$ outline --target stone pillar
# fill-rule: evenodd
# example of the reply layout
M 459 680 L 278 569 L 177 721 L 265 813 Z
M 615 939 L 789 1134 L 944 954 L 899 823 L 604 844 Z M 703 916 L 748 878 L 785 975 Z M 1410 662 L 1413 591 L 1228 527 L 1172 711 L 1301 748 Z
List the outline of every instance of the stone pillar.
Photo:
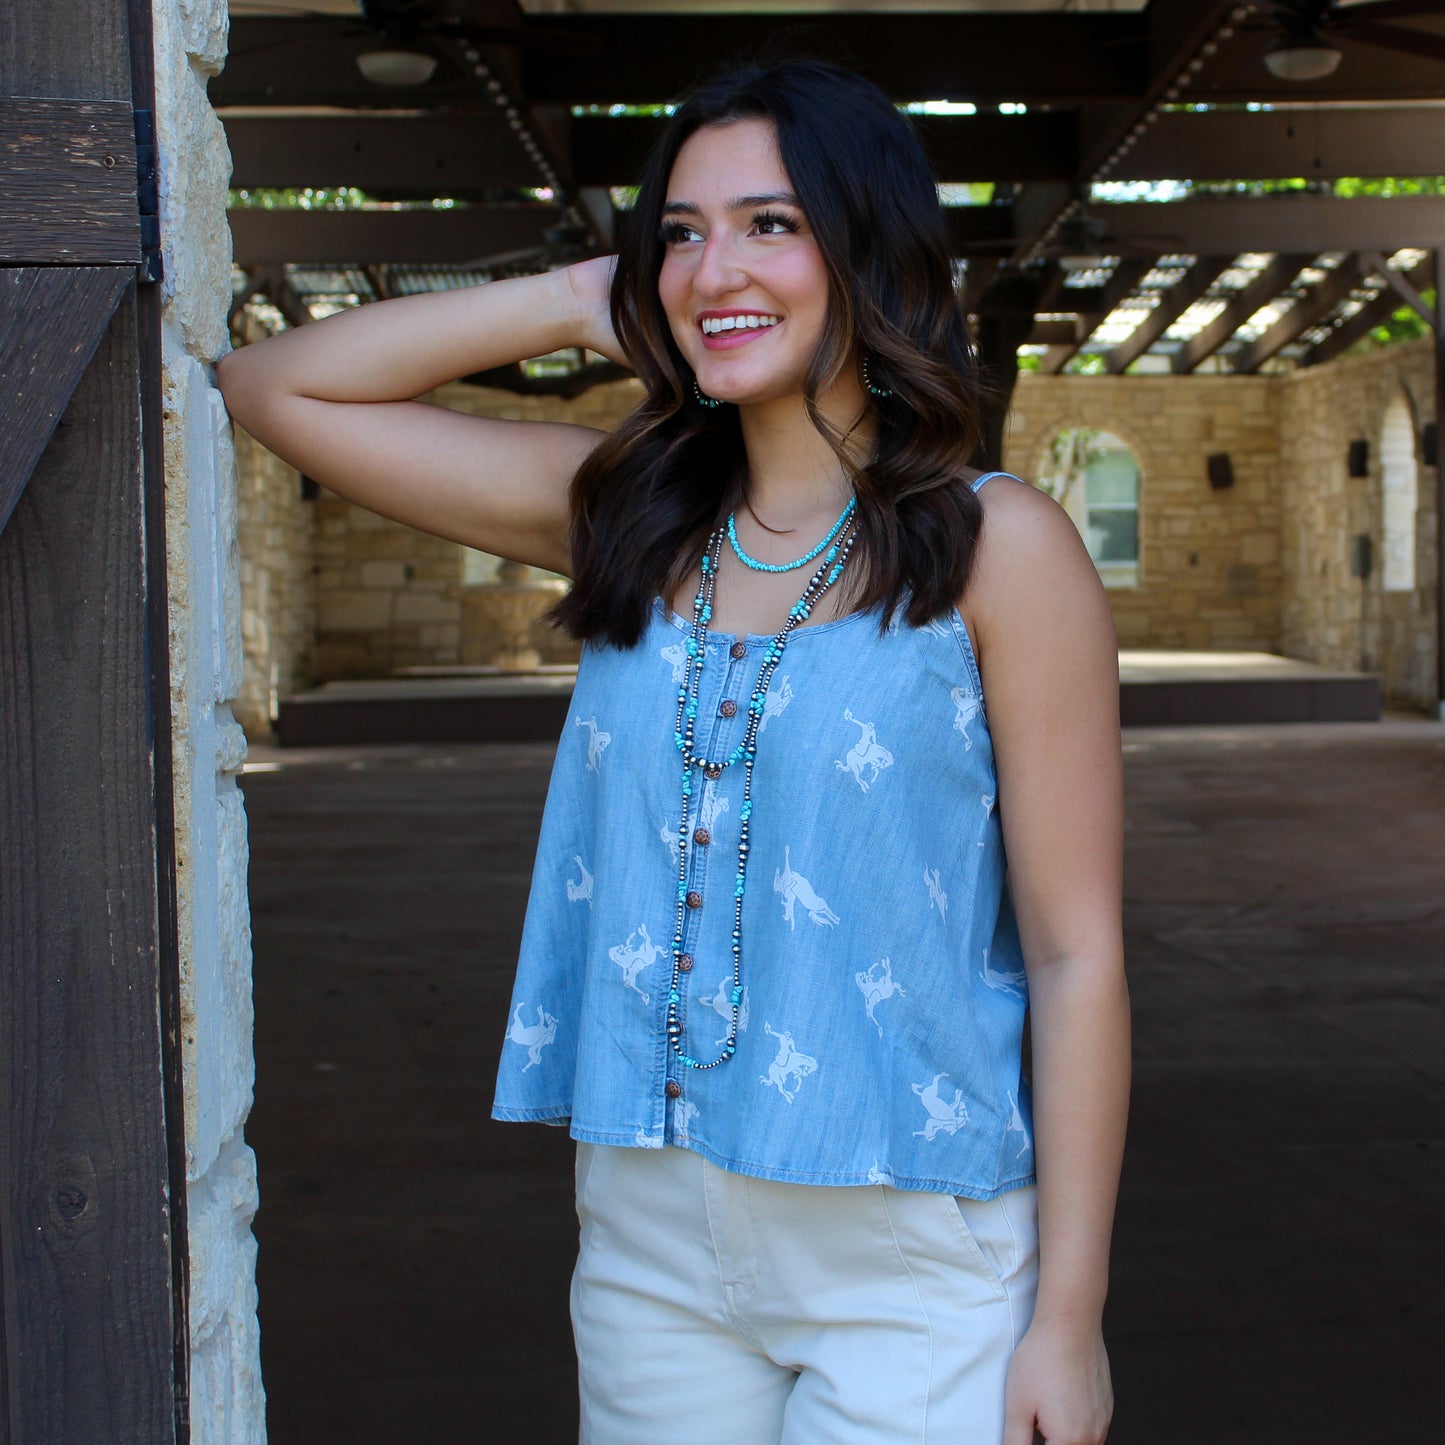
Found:
M 228 21 L 225 0 L 153 0 L 161 233 L 164 257 L 162 362 L 170 636 L 190 1293 L 189 1305 L 191 1441 L 196 1445 L 262 1445 L 265 1431 L 256 1316 L 255 1245 L 250 1226 L 257 1204 L 255 1161 L 241 1133 L 253 1096 L 251 979 L 245 817 L 236 781 L 246 744 L 229 706 L 239 689 L 242 654 L 234 456 L 229 423 L 213 381 L 213 365 L 227 345 L 226 318 L 230 295 L 230 246 L 225 214 L 230 165 L 223 130 L 206 97 L 206 80 L 224 64 Z

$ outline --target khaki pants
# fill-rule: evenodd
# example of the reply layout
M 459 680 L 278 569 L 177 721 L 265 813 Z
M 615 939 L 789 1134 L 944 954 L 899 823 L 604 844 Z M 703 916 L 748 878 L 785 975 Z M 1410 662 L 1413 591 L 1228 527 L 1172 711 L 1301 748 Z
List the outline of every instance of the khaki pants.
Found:
M 1003 1431 L 1006 1369 L 1013 1349 L 1029 1324 L 1037 1282 L 1036 1190 L 1029 1186 L 984 1202 L 881 1186 L 836 1188 L 781 1183 L 725 1172 L 682 1147 L 654 1150 L 578 1145 L 579 1257 L 572 1284 L 572 1316 L 579 1358 L 583 1445 L 632 1445 L 663 1437 L 710 1445 L 999 1445 Z

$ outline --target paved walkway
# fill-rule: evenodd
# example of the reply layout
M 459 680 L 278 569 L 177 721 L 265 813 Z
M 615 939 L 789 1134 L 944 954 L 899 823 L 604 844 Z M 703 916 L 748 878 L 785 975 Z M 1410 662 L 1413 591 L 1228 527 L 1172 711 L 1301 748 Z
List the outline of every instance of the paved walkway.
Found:
M 1111 1445 L 1417 1445 L 1441 1437 L 1445 1256 L 1445 726 L 1405 719 L 1381 723 L 1129 732 L 1127 930 L 1136 1019 L 1136 1092 L 1108 1325 L 1120 1405 Z M 569 1143 L 561 1131 L 493 1124 L 486 1118 L 551 748 L 532 744 L 260 754 L 244 781 L 252 827 L 258 1082 L 249 1136 L 260 1156 L 259 1275 L 263 1357 L 272 1445 L 389 1445 L 419 1439 L 564 1445 L 576 1437 L 566 1287 L 575 1237 Z M 686 1421 L 659 1421 L 659 1438 L 688 1438 Z

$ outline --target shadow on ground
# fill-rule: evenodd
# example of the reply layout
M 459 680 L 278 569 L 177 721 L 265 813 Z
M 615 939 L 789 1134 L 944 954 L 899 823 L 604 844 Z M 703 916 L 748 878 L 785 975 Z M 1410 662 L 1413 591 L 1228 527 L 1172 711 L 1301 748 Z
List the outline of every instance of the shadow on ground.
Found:
M 1129 732 L 1126 932 L 1136 1015 L 1136 1091 L 1108 1327 L 1120 1407 L 1110 1445 L 1420 1445 L 1440 1434 L 1445 1120 L 1445 726 L 1397 723 Z M 244 783 L 251 823 L 258 1083 L 248 1135 L 260 1158 L 259 1277 L 263 1364 L 272 1445 L 384 1445 L 426 1439 L 563 1445 L 576 1437 L 576 1408 L 566 1294 L 575 1241 L 570 1143 L 560 1130 L 492 1123 L 487 1116 L 552 748 L 527 744 L 259 754 Z M 659 1437 L 687 1436 L 687 1421 L 659 1421 Z

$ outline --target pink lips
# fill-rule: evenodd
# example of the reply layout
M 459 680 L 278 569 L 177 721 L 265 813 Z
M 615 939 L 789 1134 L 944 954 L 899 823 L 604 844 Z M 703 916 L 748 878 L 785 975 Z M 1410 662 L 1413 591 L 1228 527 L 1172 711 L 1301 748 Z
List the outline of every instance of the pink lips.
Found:
M 774 327 L 737 330 L 710 335 L 703 333 L 704 348 L 711 350 L 719 350 L 736 349 L 778 328 Z
M 771 327 L 741 328 L 714 334 L 702 333 L 705 349 L 717 351 L 735 349 L 758 337 L 767 331 L 774 330 L 784 323 L 780 320 Z M 708 309 L 697 314 L 696 321 L 700 329 L 703 320 L 759 314 L 743 310 L 716 310 Z

